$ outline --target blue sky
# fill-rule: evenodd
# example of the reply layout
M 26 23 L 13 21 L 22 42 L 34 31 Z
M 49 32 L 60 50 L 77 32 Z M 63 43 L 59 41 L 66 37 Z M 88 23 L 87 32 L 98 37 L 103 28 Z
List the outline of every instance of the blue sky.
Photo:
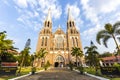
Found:
M 47 15 L 49 7 L 50 8 L 51 8 L 52 17 L 53 25 L 53 32 L 57 29 L 59 24 L 60 24 L 62 29 L 66 32 L 67 11 L 69 7 L 70 8 L 76 24 L 77 29 L 80 31 L 81 39 L 83 47 L 91 45 L 90 44 L 91 39 L 97 47 L 98 45 L 98 51 L 101 53 L 107 51 L 114 52 L 115 48 L 115 45 L 112 39 L 108 41 L 108 48 L 106 48 L 102 45 L 97 44 L 95 40 L 96 40 L 96 33 L 100 30 L 104 28 L 104 24 L 109 22 L 113 24 L 118 21 L 120 21 L 120 8 L 119 10 L 120 4 L 120 0 L 0 0 L 0 31 L 7 31 L 8 38 L 14 40 L 14 46 L 20 49 L 19 50 L 19 51 L 23 50 L 23 49 L 28 38 L 32 39 L 31 40 L 31 46 L 30 44 L 31 49 L 31 53 L 35 52 L 38 39 L 38 34 L 42 27 L 43 27 L 43 23 Z

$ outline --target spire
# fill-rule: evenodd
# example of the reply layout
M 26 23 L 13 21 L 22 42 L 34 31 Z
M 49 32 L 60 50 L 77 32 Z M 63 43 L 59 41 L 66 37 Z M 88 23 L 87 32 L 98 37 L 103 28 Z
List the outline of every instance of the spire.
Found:
M 74 21 L 73 17 L 70 11 L 70 8 L 68 8 L 68 21 Z
M 58 29 L 61 29 L 61 26 L 59 24 Z
M 51 22 L 52 21 L 51 16 L 51 8 L 49 8 L 48 13 L 46 20 Z

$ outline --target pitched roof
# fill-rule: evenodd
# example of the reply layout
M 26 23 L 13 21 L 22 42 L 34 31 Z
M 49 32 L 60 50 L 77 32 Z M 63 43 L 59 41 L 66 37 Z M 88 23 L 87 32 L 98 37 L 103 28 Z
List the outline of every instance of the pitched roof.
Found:
M 112 60 L 117 58 L 114 56 L 109 56 L 111 57 L 105 57 L 101 59 L 103 60 Z M 118 59 L 120 59 L 120 56 L 117 56 Z
M 54 34 L 65 34 L 63 30 L 59 27 L 58 28 L 55 32 Z

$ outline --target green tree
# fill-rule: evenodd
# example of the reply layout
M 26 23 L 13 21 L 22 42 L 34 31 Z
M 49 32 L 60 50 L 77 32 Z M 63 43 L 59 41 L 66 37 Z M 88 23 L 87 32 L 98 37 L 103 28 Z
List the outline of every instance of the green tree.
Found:
M 6 31 L 2 31 L 4 32 L 0 32 L 0 62 L 4 61 L 11 62 L 17 61 L 16 60 L 16 59 L 13 54 L 14 53 L 12 53 L 7 50 L 11 50 L 13 51 L 18 48 L 14 48 L 13 45 L 13 41 L 9 39 L 6 39 L 7 35 L 6 36 Z
M 87 46 L 83 49 L 87 49 L 86 53 L 84 54 L 87 54 L 86 59 L 86 60 L 90 65 L 91 66 L 95 67 L 96 73 L 97 74 L 98 74 L 98 70 L 99 62 L 99 54 L 96 50 L 97 48 L 93 43 L 91 40 L 91 46 L 89 47 Z
M 108 47 L 106 43 L 107 43 L 110 38 L 114 38 L 113 39 L 117 47 L 119 53 L 120 49 L 116 39 L 116 36 L 120 35 L 120 22 L 116 22 L 116 23 L 112 25 L 112 24 L 109 23 L 105 24 L 104 29 L 105 27 L 105 29 L 98 32 L 96 37 L 96 41 L 100 44 L 101 44 L 100 40 L 102 40 L 102 41 L 106 48 L 107 47 Z
M 6 52 L 2 52 L 0 55 L 1 60 L 0 61 L 1 62 L 16 62 L 17 60 L 15 56 L 14 57 L 13 53 Z
M 13 45 L 13 41 L 5 38 L 8 36 L 4 33 L 6 33 L 6 31 L 2 31 L 4 32 L 0 32 L 0 55 L 3 51 L 4 52 L 8 50 L 13 50 L 14 49 Z
M 71 51 L 71 55 L 76 57 L 76 66 L 78 66 L 78 58 L 83 56 L 83 51 L 79 48 L 77 47 L 73 47 Z
M 34 64 L 33 66 L 36 55 L 35 57 L 35 53 L 30 56 L 31 66 L 34 67 Z
M 109 57 L 113 55 L 112 53 L 108 52 L 104 52 L 104 53 L 99 55 L 99 58 Z
M 30 48 L 29 47 L 25 47 L 27 48 L 24 48 L 23 52 L 22 50 L 21 53 L 22 59 L 20 65 L 20 67 L 18 73 L 22 72 L 21 71 L 22 65 L 23 67 L 24 62 L 28 55 L 29 55 L 30 51 L 29 52 Z
M 48 52 L 44 49 L 46 48 L 41 48 L 36 54 L 36 59 L 37 57 L 41 65 L 41 62 L 42 58 L 43 60 L 45 56 Z M 38 67 L 39 65 L 36 66 Z M 40 64 L 40 68 L 41 66 Z
M 87 54 L 86 59 L 86 60 L 89 64 L 91 66 L 97 66 L 99 63 L 98 56 L 99 58 L 99 53 L 96 51 L 97 47 L 93 45 L 89 46 L 91 47 L 86 46 L 84 49 L 88 50 L 84 53 Z

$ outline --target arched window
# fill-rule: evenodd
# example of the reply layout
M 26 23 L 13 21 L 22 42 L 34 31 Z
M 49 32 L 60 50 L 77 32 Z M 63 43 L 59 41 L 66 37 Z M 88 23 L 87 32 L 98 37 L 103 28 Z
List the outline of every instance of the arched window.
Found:
M 72 22 L 73 27 L 74 26 L 74 22 Z
M 78 47 L 78 41 L 76 36 L 75 40 L 76 38 L 76 44 Z
M 49 27 L 50 22 L 48 21 L 47 27 L 48 26 Z
M 46 36 L 45 42 L 45 46 L 47 46 L 47 38 Z
M 64 38 L 60 35 L 59 34 L 56 38 L 56 42 L 55 45 L 56 43 L 56 48 L 60 49 L 61 47 L 62 49 L 64 45 L 63 44 Z
M 72 24 L 70 20 L 70 27 L 72 27 Z
M 75 42 L 73 36 L 72 38 L 72 47 L 76 46 L 75 45 Z
M 44 37 L 42 38 L 42 42 L 41 46 L 45 45 L 44 44 Z

